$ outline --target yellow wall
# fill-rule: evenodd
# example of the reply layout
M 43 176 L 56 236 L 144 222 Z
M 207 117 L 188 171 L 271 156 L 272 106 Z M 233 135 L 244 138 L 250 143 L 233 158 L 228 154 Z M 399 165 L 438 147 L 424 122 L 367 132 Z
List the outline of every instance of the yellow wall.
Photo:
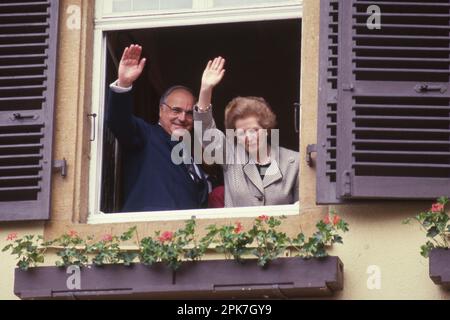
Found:
M 73 228 L 82 234 L 100 234 L 108 232 L 121 232 L 130 225 L 113 225 L 89 226 L 83 223 L 87 213 L 87 201 L 88 155 L 90 124 L 86 116 L 90 109 L 90 85 L 92 53 L 92 26 L 93 2 L 88 0 L 61 0 L 60 33 L 54 158 L 66 158 L 69 165 L 68 177 L 64 179 L 57 175 L 53 176 L 52 207 L 52 221 L 47 223 L 26 223 L 0 224 L 0 249 L 6 244 L 5 239 L 8 233 L 17 232 L 21 235 L 30 233 L 44 234 L 48 239 Z M 429 203 L 416 203 L 399 202 L 386 204 L 380 202 L 375 205 L 336 206 L 336 211 L 350 223 L 351 231 L 344 236 L 345 245 L 332 248 L 332 254 L 340 257 L 344 264 L 344 290 L 336 295 L 333 299 L 449 299 L 450 295 L 433 284 L 428 275 L 428 261 L 419 255 L 419 248 L 426 238 L 416 225 L 402 225 L 402 220 L 428 207 Z M 302 100 L 301 159 L 305 159 L 306 145 L 316 143 L 318 63 L 319 0 L 304 0 L 302 71 Z M 300 187 L 301 211 L 299 216 L 289 218 L 285 231 L 292 234 L 299 232 L 300 225 L 303 230 L 310 230 L 329 208 L 315 206 L 315 170 L 306 166 L 305 162 L 301 161 Z M 0 252 L 0 299 L 15 299 L 13 292 L 13 275 L 15 260 L 9 255 Z M 67 29 L 66 22 L 69 17 L 67 10 L 69 5 L 80 5 L 83 21 L 82 28 L 78 30 Z M 137 223 L 140 234 L 149 234 L 158 229 L 176 229 L 182 222 L 149 223 Z M 369 266 L 377 266 L 381 272 L 381 289 L 369 290 L 367 286 Z M 199 222 L 200 227 L 213 222 L 225 223 L 236 219 Z M 245 225 L 250 224 L 251 219 L 242 219 Z M 49 257 L 47 264 L 54 258 Z

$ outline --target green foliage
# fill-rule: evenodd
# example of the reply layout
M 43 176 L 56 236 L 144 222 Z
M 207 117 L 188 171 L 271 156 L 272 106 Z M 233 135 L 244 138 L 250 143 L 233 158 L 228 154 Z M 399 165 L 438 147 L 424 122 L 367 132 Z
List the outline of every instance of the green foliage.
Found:
M 304 258 L 319 258 L 326 257 L 328 254 L 325 248 L 336 243 L 343 244 L 343 240 L 340 234 L 348 231 L 349 229 L 348 224 L 337 215 L 334 213 L 330 213 L 324 220 L 320 221 L 316 224 L 317 231 L 310 237 L 306 241 L 306 237 L 302 232 L 295 238 L 291 240 L 291 244 L 296 251 L 298 256 Z
M 277 258 L 288 248 L 292 247 L 297 250 L 298 256 L 303 258 L 322 257 L 327 256 L 326 247 L 336 243 L 342 243 L 340 232 L 348 232 L 348 224 L 336 215 L 330 215 L 317 224 L 317 230 L 308 240 L 301 231 L 293 240 L 278 229 L 285 217 L 280 218 L 261 216 L 255 219 L 251 228 L 246 231 L 241 223 L 237 222 L 233 225 L 211 225 L 207 227 L 207 234 L 199 239 L 196 233 L 196 221 L 192 219 L 186 222 L 184 227 L 175 231 L 155 232 L 154 237 L 148 236 L 137 242 L 140 250 L 124 250 L 123 245 L 134 237 L 138 238 L 136 227 L 131 228 L 120 236 L 110 235 L 104 235 L 100 241 L 94 242 L 92 235 L 84 240 L 74 231 L 70 231 L 56 239 L 44 243 L 42 237 L 28 236 L 18 240 L 15 233 L 8 236 L 8 241 L 13 241 L 2 250 L 9 251 L 19 259 L 17 266 L 24 270 L 44 262 L 44 253 L 49 248 L 55 249 L 58 257 L 57 266 L 84 266 L 91 262 L 98 267 L 107 264 L 118 264 L 129 265 L 138 259 L 141 263 L 150 266 L 156 263 L 162 263 L 174 270 L 178 269 L 184 260 L 196 261 L 201 259 L 209 248 L 225 255 L 228 259 L 232 258 L 239 262 L 243 262 L 244 258 L 251 255 L 255 256 L 259 266 L 264 267 Z
M 129 241 L 133 236 L 136 231 L 136 227 L 132 227 L 127 231 L 120 236 L 104 235 L 102 240 L 93 244 L 87 246 L 87 254 L 96 253 L 92 261 L 95 265 L 100 266 L 106 264 L 123 264 L 129 266 L 134 261 L 138 254 L 134 252 L 125 252 L 121 250 L 121 242 Z
M 154 237 L 147 237 L 142 239 L 140 243 L 140 253 L 139 255 L 140 261 L 146 265 L 151 265 L 157 262 L 165 263 L 170 268 L 174 270 L 178 269 L 184 259 L 195 261 L 200 259 L 204 254 L 209 245 L 208 241 L 199 242 L 195 236 L 196 221 L 193 219 L 187 221 L 184 227 L 174 232 L 166 231 L 162 233 L 159 231 L 156 232 Z
M 447 197 L 439 197 L 436 203 L 432 204 L 432 207 L 426 211 L 421 212 L 412 218 L 409 218 L 403 221 L 404 224 L 409 224 L 413 219 L 419 224 L 429 240 L 425 244 L 421 246 L 421 255 L 426 258 L 429 256 L 429 252 L 435 248 L 449 248 L 449 244 L 448 237 L 450 233 L 450 225 L 449 223 L 450 219 L 449 215 L 445 211 L 445 207 L 449 201 Z
M 260 216 L 255 221 L 252 228 L 249 232 L 249 235 L 253 238 L 256 243 L 256 248 L 251 252 L 257 257 L 259 266 L 264 267 L 271 261 L 279 257 L 285 250 L 288 246 L 290 242 L 288 237 L 285 233 L 277 231 L 277 227 L 281 226 L 281 219 L 285 219 L 285 217 L 278 219 L 274 217 Z
M 228 260 L 232 257 L 238 262 L 242 262 L 243 256 L 249 253 L 251 249 L 246 246 L 250 245 L 253 241 L 252 236 L 247 232 L 243 232 L 243 228 L 241 224 L 237 221 L 236 225 L 227 225 L 223 226 L 211 225 L 207 227 L 208 232 L 207 237 L 210 241 L 211 244 L 215 245 L 215 250 L 220 253 L 223 253 Z
M 15 240 L 16 236 L 14 233 L 14 236 L 8 236 L 9 240 L 14 241 L 3 248 L 2 253 L 11 250 L 11 255 L 16 255 L 18 260 L 17 265 L 20 269 L 26 271 L 31 267 L 35 267 L 40 263 L 44 263 L 44 254 L 46 250 L 46 243 L 44 243 L 42 236 L 27 235 L 22 238 Z
M 88 247 L 87 242 L 83 239 L 74 231 L 69 232 L 52 241 L 51 244 L 57 248 L 57 256 L 61 259 L 56 262 L 56 266 L 62 267 L 66 267 L 74 265 L 79 266 L 85 266 L 88 262 Z

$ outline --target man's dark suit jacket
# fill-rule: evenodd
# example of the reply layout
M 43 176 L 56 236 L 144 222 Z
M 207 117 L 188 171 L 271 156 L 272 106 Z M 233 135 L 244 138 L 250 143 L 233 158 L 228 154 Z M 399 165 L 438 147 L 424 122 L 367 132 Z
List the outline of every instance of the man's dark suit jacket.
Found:
M 107 113 L 107 124 L 121 145 L 123 157 L 124 203 L 122 212 L 192 209 L 204 207 L 205 191 L 207 196 L 206 185 L 202 183 L 196 185 L 184 164 L 178 165 L 174 164 L 171 159 L 172 148 L 178 143 L 171 141 L 170 135 L 159 125 L 151 125 L 132 114 L 133 97 L 131 92 L 121 93 L 116 93 L 110 90 L 109 101 L 109 107 Z

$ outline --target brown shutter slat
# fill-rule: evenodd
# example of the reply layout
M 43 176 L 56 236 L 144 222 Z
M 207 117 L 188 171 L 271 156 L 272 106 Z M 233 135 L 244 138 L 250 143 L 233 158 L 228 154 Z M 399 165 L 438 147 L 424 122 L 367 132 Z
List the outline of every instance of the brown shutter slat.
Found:
M 0 188 L 5 188 L 24 187 L 28 188 L 31 187 L 39 187 L 39 183 L 42 178 L 41 176 L 37 175 L 29 175 L 29 176 L 7 177 L 0 177 Z
M 52 162 L 53 122 L 56 64 L 58 13 L 59 1 L 22 1 L 1 1 L 0 6 L 0 221 L 49 220 Z
M 345 199 L 366 199 L 373 198 L 396 199 L 408 198 L 417 199 L 430 199 L 450 194 L 450 0 L 410 1 L 379 1 L 347 0 L 342 3 L 341 20 L 349 22 L 341 25 L 339 36 L 339 69 L 338 104 L 344 106 L 338 116 L 337 137 L 337 196 Z M 366 11 L 368 6 L 373 4 L 381 7 L 381 29 L 370 30 L 365 24 L 369 17 Z

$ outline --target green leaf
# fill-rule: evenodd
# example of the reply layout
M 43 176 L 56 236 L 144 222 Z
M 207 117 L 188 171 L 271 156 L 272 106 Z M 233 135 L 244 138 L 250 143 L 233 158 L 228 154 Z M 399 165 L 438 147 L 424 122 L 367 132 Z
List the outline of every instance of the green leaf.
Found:
M 432 227 L 428 230 L 427 235 L 427 237 L 433 238 L 439 234 L 439 231 L 437 227 Z
M 408 218 L 404 220 L 403 219 L 402 224 L 410 224 L 411 220 L 411 218 Z
M 3 252 L 5 252 L 11 249 L 13 246 L 12 244 L 9 244 L 3 248 L 2 251 Z

